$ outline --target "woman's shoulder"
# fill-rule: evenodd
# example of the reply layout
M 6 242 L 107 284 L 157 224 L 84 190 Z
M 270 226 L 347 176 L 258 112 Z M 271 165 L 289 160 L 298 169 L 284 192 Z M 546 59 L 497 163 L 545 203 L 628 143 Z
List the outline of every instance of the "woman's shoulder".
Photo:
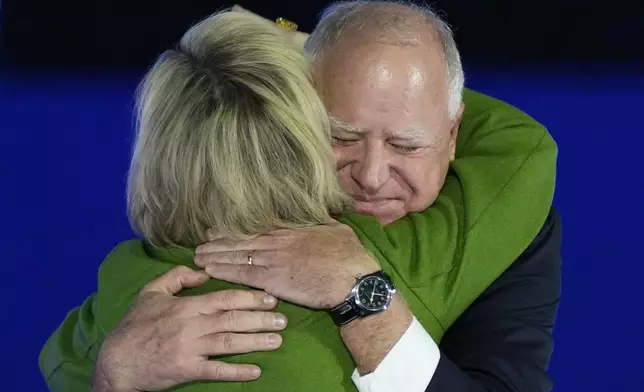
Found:
M 133 239 L 118 244 L 106 257 L 99 268 L 98 275 L 98 286 L 94 306 L 94 316 L 101 329 L 106 333 L 112 330 L 125 315 L 132 303 L 146 284 L 170 270 L 176 265 L 152 257 L 147 250 L 144 241 Z
M 102 292 L 115 292 L 128 293 L 134 290 L 138 291 L 150 281 L 166 272 L 176 265 L 155 257 L 149 253 L 147 245 L 142 241 L 137 239 L 133 239 L 118 244 L 108 255 L 104 260 L 99 268 L 98 277 L 98 288 L 99 294 Z

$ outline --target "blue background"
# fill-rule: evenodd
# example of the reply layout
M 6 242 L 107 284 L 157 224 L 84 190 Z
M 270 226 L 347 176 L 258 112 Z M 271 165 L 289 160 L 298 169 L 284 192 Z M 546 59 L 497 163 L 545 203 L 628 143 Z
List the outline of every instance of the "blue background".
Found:
M 0 235 L 5 308 L 0 321 L 4 362 L 0 386 L 3 391 L 46 391 L 37 367 L 38 351 L 71 307 L 79 305 L 96 287 L 96 268 L 111 248 L 132 235 L 125 216 L 124 189 L 133 129 L 131 110 L 138 75 L 124 74 L 46 75 L 42 74 L 0 75 L 0 158 L 2 221 Z M 560 145 L 559 170 L 555 204 L 562 216 L 564 225 L 563 264 L 563 296 L 555 333 L 555 353 L 550 367 L 557 391 L 644 391 L 644 313 L 642 304 L 644 261 L 641 251 L 644 213 L 644 166 L 642 162 L 644 94 L 644 73 L 609 66 L 582 77 L 570 67 L 566 70 L 469 71 L 469 86 L 515 104 L 547 125 Z

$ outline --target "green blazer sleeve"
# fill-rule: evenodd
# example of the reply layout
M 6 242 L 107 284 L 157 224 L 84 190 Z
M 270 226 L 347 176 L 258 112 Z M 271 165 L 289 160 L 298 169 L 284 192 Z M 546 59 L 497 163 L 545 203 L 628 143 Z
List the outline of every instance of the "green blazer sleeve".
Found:
M 440 340 L 445 330 L 493 280 L 512 263 L 536 235 L 546 218 L 553 194 L 556 152 L 556 145 L 545 129 L 522 112 L 491 98 L 469 91 L 465 95 L 466 109 L 458 139 L 457 153 L 444 187 L 434 205 L 423 212 L 412 214 L 383 229 L 373 218 L 353 215 L 341 219 L 355 230 L 363 243 L 378 259 L 385 270 L 389 272 L 416 316 L 436 341 Z M 98 294 L 88 299 L 80 309 L 72 312 L 47 343 L 41 354 L 40 367 L 52 391 L 88 391 L 97 349 L 106 333 L 116 326 L 141 288 L 148 282 L 178 264 L 192 265 L 190 254 L 176 255 L 165 252 L 147 252 L 139 242 L 133 241 L 119 246 L 100 267 Z M 278 310 L 289 316 L 289 326 L 284 333 L 284 345 L 279 351 L 228 357 L 225 361 L 258 363 L 265 371 L 258 382 L 242 383 L 195 383 L 175 389 L 182 392 L 219 391 L 336 391 L 355 390 L 350 378 L 354 365 L 328 315 L 288 304 L 280 304 Z M 184 295 L 235 287 L 222 282 L 210 282 L 197 290 L 187 290 Z
M 94 318 L 93 309 L 95 294 L 93 294 L 80 307 L 69 312 L 67 316 L 56 332 L 50 337 L 40 355 L 40 368 L 50 391 L 68 391 L 72 392 L 79 391 L 90 391 L 95 358 L 104 335 L 99 330 Z

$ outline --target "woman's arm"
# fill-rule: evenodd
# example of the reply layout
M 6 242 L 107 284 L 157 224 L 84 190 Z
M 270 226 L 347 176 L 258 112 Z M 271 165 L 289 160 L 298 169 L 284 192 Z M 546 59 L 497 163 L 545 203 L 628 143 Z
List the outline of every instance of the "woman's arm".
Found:
M 456 158 L 452 163 L 450 172 L 436 202 L 424 212 L 413 213 L 383 229 L 366 217 L 352 215 L 343 220 L 353 228 L 365 246 L 375 254 L 383 265 L 401 284 L 401 292 L 417 317 L 436 341 L 440 341 L 445 329 L 497 278 L 515 261 L 537 235 L 548 215 L 551 206 L 554 190 L 557 147 L 546 129 L 521 111 L 492 98 L 470 91 L 465 92 L 465 111 L 458 137 Z M 426 309 L 422 315 L 417 309 Z
M 445 185 L 437 201 L 424 212 L 410 215 L 383 230 L 365 217 L 351 216 L 345 221 L 352 226 L 367 248 L 377 255 L 384 269 L 390 272 L 415 316 L 438 344 L 446 331 L 485 289 L 504 273 L 520 256 L 537 235 L 550 210 L 554 188 L 557 147 L 545 128 L 517 109 L 484 95 L 465 91 L 465 113 L 458 138 L 457 155 Z M 505 361 L 521 373 L 521 363 L 542 363 L 540 353 L 524 349 L 521 345 L 506 345 Z M 395 345 L 396 361 L 408 361 L 412 353 L 436 351 L 436 347 L 429 347 L 421 340 L 401 348 Z M 478 338 L 483 346 L 490 342 L 476 323 L 469 323 L 466 331 L 459 331 Z M 428 378 L 445 371 L 445 366 L 437 368 L 439 355 L 425 365 Z M 555 278 L 536 282 L 535 290 L 547 290 L 560 284 Z M 371 386 L 386 385 L 386 370 L 377 369 Z M 540 308 L 527 307 L 519 312 L 528 319 Z M 500 360 L 484 356 L 491 353 L 477 352 L 481 363 Z M 501 287 L 503 291 L 510 290 L 506 297 L 517 296 L 516 290 L 510 285 Z M 461 358 L 452 345 L 448 356 Z M 503 318 L 488 318 L 488 323 L 502 322 Z M 498 291 L 491 301 L 498 301 L 503 295 Z M 418 375 L 414 373 L 400 378 L 410 380 Z M 462 380 L 463 384 L 478 385 L 472 380 Z M 460 372 L 463 378 L 469 378 L 468 372 Z M 523 328 L 529 332 L 531 325 L 523 324 Z M 419 369 L 409 365 L 400 369 Z M 490 376 L 503 378 L 503 373 Z M 525 358 L 520 362 L 512 358 Z M 511 340 L 502 335 L 499 339 Z M 446 378 L 437 376 L 438 381 Z

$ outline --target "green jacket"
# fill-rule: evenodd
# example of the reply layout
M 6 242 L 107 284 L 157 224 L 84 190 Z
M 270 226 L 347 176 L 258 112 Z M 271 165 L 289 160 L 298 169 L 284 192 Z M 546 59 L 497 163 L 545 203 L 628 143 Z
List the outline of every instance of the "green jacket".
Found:
M 547 130 L 522 112 L 504 103 L 471 91 L 466 91 L 464 99 L 466 108 L 457 143 L 457 154 L 440 195 L 434 204 L 422 213 L 414 213 L 383 228 L 371 217 L 351 215 L 339 219 L 353 228 L 364 246 L 374 254 L 408 303 L 416 317 L 437 343 L 445 331 L 473 301 L 518 257 L 540 230 L 550 209 L 554 190 L 557 147 Z M 90 391 L 93 366 L 103 339 L 117 324 L 144 285 L 180 263 L 195 268 L 192 262 L 193 251 L 153 248 L 136 239 L 117 246 L 100 267 L 97 293 L 90 296 L 79 308 L 72 310 L 57 331 L 50 337 L 40 356 L 40 367 L 51 391 Z M 355 366 L 328 314 L 282 302 L 277 309 L 289 318 L 289 326 L 283 333 L 284 344 L 278 351 L 229 356 L 225 361 L 258 364 L 263 370 L 261 379 L 251 382 L 229 383 L 192 383 L 173 389 L 182 392 L 220 391 L 354 391 L 351 375 Z M 213 280 L 196 289 L 187 290 L 181 295 L 192 295 L 239 286 Z

